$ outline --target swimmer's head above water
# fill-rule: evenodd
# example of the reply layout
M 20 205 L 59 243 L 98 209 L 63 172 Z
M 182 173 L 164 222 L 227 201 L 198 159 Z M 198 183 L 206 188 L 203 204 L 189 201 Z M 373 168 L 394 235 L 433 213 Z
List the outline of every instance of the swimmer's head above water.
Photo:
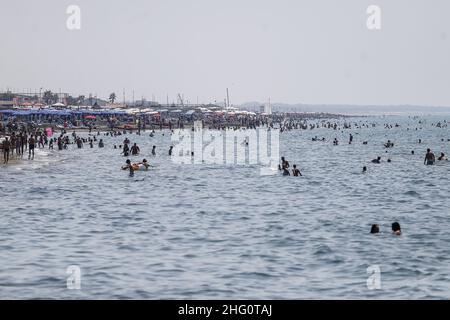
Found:
M 380 232 L 379 227 L 379 225 L 377 224 L 373 224 L 371 228 L 371 229 L 370 233 L 373 234 L 378 233 Z
M 393 224 L 392 222 L 392 230 L 395 235 L 401 235 L 402 231 L 401 233 L 401 228 L 399 223 L 398 222 L 394 222 Z

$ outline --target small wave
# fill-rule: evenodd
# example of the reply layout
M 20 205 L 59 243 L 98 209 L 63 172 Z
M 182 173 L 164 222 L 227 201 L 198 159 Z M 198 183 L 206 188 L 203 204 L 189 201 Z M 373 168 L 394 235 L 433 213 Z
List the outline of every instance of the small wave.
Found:
M 323 255 L 332 253 L 333 251 L 329 246 L 325 245 L 319 245 L 315 252 L 314 251 L 314 255 Z
M 415 191 L 411 190 L 406 192 L 405 191 L 404 195 L 416 197 L 420 197 L 420 194 Z

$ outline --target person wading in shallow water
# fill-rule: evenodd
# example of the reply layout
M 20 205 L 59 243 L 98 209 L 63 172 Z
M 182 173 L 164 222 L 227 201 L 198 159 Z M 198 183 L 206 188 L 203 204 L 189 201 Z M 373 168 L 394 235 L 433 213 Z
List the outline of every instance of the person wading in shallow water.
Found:
M 123 153 L 124 156 L 129 156 L 129 149 L 128 144 L 124 144 L 122 153 Z
M 9 161 L 9 156 L 11 144 L 7 136 L 3 142 L 3 148 L 4 158 L 4 162 L 6 165 Z
M 429 165 L 434 165 L 435 161 L 435 156 L 433 152 L 431 152 L 431 149 L 427 149 L 427 152 L 425 156 L 424 163 L 424 164 Z
M 28 158 L 30 161 L 30 159 L 34 160 L 34 152 L 36 141 L 33 135 L 32 134 L 28 141 L 29 156 Z
M 279 169 L 280 171 L 285 169 L 287 170 L 290 166 L 289 162 L 284 158 L 286 157 L 281 157 L 281 165 L 279 165 Z
M 131 154 L 134 155 L 138 155 L 140 152 L 140 150 L 136 143 L 134 143 L 134 144 L 131 148 Z
M 134 176 L 134 171 L 135 171 L 132 164 L 131 165 L 131 160 L 129 159 L 126 160 L 126 165 L 122 166 L 122 170 L 129 170 L 129 176 L 132 177 Z
M 301 172 L 300 171 L 294 163 L 292 171 L 294 177 L 295 176 L 302 176 Z

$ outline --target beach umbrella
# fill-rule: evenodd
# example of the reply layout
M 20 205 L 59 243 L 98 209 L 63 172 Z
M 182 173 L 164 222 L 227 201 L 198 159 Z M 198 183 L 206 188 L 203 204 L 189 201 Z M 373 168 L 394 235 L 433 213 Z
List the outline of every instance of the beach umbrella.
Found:
M 52 137 L 53 133 L 52 128 L 48 127 L 50 128 L 46 128 L 45 130 L 47 135 L 47 137 Z
M 92 115 L 87 115 L 89 116 L 85 116 L 85 119 L 96 119 L 96 116 Z

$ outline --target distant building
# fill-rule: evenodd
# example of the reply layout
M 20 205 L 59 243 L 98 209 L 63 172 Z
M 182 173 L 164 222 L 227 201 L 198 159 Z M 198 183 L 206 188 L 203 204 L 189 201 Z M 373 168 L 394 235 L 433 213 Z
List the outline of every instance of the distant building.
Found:
M 4 100 L 0 99 L 0 108 L 3 109 L 8 109 L 14 106 L 14 101 L 12 100 Z

